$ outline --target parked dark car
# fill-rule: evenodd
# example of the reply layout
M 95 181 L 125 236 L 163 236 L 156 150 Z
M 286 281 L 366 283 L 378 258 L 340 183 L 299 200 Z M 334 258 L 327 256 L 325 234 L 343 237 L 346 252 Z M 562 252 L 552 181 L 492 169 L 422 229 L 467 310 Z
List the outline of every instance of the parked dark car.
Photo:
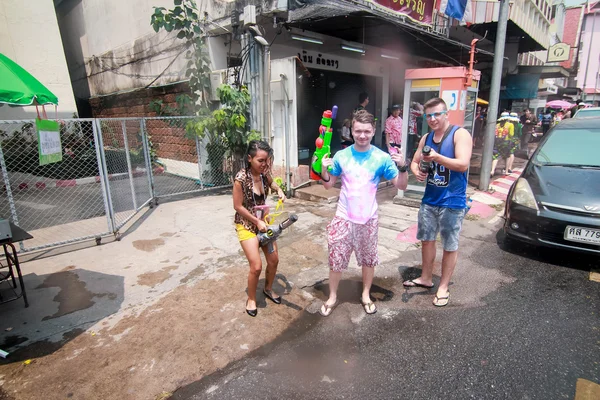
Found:
M 536 245 L 600 254 L 600 119 L 566 119 L 549 131 L 544 137 L 528 162 L 521 176 L 513 185 L 509 191 L 506 204 L 504 231 L 508 240 L 514 239 Z

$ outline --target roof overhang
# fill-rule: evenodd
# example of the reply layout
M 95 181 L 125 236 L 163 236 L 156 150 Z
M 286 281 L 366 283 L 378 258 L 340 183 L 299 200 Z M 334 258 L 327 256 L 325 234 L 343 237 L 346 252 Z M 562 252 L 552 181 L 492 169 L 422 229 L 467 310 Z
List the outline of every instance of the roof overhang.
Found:
M 347 41 L 418 56 L 456 65 L 468 65 L 470 46 L 451 39 L 442 34 L 436 32 L 433 28 L 409 22 L 409 18 L 405 18 L 357 3 L 337 0 L 320 0 L 318 1 L 302 1 L 303 7 L 289 10 L 287 24 L 294 27 L 338 38 Z M 492 62 L 494 54 L 488 51 L 477 49 L 476 59 L 480 62 Z
M 546 65 L 542 66 L 518 66 L 518 74 L 539 74 L 541 79 L 556 78 L 561 78 L 565 77 L 567 78 L 571 75 L 568 70 L 561 66 L 553 66 Z
M 539 43 L 518 25 L 511 20 L 508 19 L 506 31 L 506 42 L 519 42 L 519 47 L 518 52 L 521 53 L 535 51 L 547 50 L 543 45 Z M 487 23 L 470 25 L 469 30 L 483 36 L 487 33 L 487 38 L 494 43 L 496 41 L 496 37 L 498 22 L 491 22 Z

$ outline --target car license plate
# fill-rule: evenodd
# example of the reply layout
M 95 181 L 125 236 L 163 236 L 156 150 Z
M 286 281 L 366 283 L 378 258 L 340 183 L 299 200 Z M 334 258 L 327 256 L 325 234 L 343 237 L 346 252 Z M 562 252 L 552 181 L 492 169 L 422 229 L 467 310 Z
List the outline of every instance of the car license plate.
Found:
M 567 226 L 564 233 L 564 239 L 570 241 L 587 243 L 596 244 L 600 244 L 600 230 L 596 229 L 587 228 L 572 226 Z

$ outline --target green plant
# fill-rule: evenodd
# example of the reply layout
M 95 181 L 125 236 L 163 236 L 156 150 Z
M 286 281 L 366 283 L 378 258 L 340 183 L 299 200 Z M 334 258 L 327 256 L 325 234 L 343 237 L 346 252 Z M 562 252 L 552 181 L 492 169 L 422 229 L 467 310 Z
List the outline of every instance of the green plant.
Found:
M 190 78 L 189 83 L 191 94 L 191 104 L 197 104 L 196 114 L 208 112 L 208 97 L 210 86 L 210 62 L 207 47 L 205 43 L 205 37 L 204 30 L 200 24 L 197 7 L 193 0 L 174 0 L 174 9 L 168 10 L 163 7 L 154 7 L 154 12 L 151 17 L 151 24 L 156 33 L 163 29 L 168 32 L 177 31 L 177 38 L 186 41 L 186 57 L 188 61 L 187 65 L 186 76 Z
M 246 87 L 238 87 L 227 84 L 221 85 L 217 90 L 221 105 L 219 109 L 211 111 L 209 107 L 208 98 L 210 87 L 210 72 L 208 52 L 205 43 L 205 33 L 193 0 L 174 0 L 174 9 L 168 10 L 163 7 L 154 7 L 154 13 L 151 18 L 151 24 L 156 32 L 162 29 L 168 32 L 177 31 L 177 37 L 186 42 L 188 61 L 186 75 L 189 79 L 191 96 L 181 95 L 176 98 L 177 107 L 165 105 L 162 100 L 155 100 L 150 103 L 150 108 L 159 115 L 188 115 L 193 114 L 197 117 L 186 125 L 186 132 L 188 136 L 208 139 L 207 150 L 211 167 L 214 171 L 212 179 L 222 179 L 224 157 L 229 156 L 234 159 L 233 170 L 242 166 L 234 162 L 242 159 L 249 140 L 262 138 L 260 133 L 249 129 L 249 114 L 250 96 Z
M 275 177 L 274 180 L 275 182 L 284 193 L 288 193 L 288 190 L 287 185 L 283 180 L 283 179 L 279 177 Z
M 179 94 L 175 99 L 177 107 L 172 107 L 168 105 L 164 104 L 163 100 L 152 100 L 149 104 L 149 108 L 153 111 L 159 115 L 174 116 L 181 116 L 194 115 L 194 105 L 192 99 L 189 95 L 183 94 Z M 178 126 L 178 122 L 173 120 L 167 120 L 171 126 Z
M 204 118 L 199 118 L 189 122 L 186 127 L 187 131 L 202 138 L 208 137 L 211 143 L 216 144 L 220 144 L 227 148 L 236 159 L 243 157 L 248 141 L 255 139 L 260 139 L 260 133 L 249 129 L 248 117 L 248 113 L 250 101 L 250 96 L 247 87 L 235 88 L 230 85 L 225 84 L 216 89 L 221 102 L 221 108 L 215 110 L 208 116 Z

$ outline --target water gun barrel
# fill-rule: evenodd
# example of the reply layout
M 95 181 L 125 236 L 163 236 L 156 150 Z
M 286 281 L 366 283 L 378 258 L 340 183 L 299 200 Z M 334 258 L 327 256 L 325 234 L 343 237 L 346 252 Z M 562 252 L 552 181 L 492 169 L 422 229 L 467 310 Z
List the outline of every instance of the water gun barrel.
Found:
M 297 221 L 298 219 L 297 215 L 295 214 L 291 214 L 288 219 L 287 219 L 280 224 L 281 231 L 287 228 Z

